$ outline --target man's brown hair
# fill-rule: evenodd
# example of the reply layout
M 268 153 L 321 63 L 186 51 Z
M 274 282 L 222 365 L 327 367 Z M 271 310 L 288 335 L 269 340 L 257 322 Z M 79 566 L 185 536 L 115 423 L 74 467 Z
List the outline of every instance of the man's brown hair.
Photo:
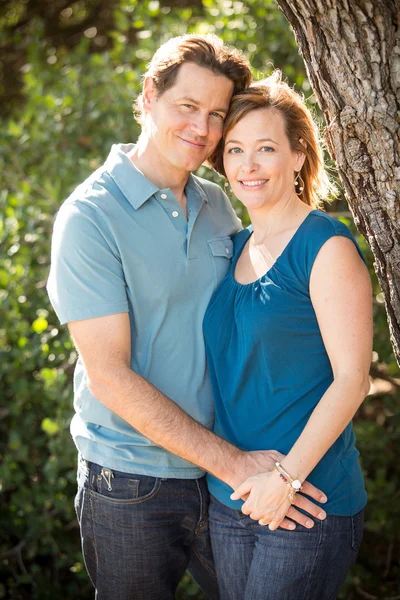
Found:
M 185 62 L 191 62 L 201 67 L 208 69 L 217 75 L 224 76 L 234 83 L 234 95 L 250 85 L 252 78 L 249 61 L 236 49 L 225 45 L 221 39 L 214 34 L 196 35 L 190 34 L 172 38 L 165 43 L 157 50 L 148 66 L 148 69 L 143 78 L 151 77 L 160 96 L 174 85 L 181 65 Z M 142 98 L 142 93 L 134 103 L 134 111 L 136 120 L 141 124 L 143 111 Z

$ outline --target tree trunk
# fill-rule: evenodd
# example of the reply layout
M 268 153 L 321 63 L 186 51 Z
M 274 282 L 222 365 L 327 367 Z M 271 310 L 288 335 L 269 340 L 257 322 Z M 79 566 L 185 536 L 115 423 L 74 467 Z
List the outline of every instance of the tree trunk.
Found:
M 300 51 L 304 59 L 311 85 L 327 122 L 326 139 L 332 157 L 336 160 L 338 169 L 357 228 L 366 238 L 375 256 L 375 269 L 384 294 L 392 343 L 397 361 L 400 365 L 400 165 L 399 161 L 400 147 L 400 44 L 399 29 L 400 1 L 394 0 L 277 0 L 279 6 L 293 28 Z

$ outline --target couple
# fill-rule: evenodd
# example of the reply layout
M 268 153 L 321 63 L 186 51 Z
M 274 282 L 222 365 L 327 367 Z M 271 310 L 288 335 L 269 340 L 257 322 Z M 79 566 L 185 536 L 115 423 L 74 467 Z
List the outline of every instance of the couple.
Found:
M 152 58 L 136 108 L 142 131 L 137 144 L 114 145 L 104 165 L 79 186 L 61 207 L 55 223 L 48 291 L 59 320 L 67 324 L 80 355 L 74 376 L 75 412 L 70 429 L 79 453 L 77 511 L 85 563 L 99 600 L 168 600 L 174 598 L 176 588 L 187 567 L 210 600 L 333 600 L 360 546 L 366 496 L 350 421 L 368 391 L 368 374 L 371 351 L 371 291 L 367 270 L 350 231 L 342 224 L 317 209 L 324 171 L 316 128 L 300 97 L 276 76 L 251 86 L 250 66 L 240 53 L 227 47 L 215 36 L 185 36 L 168 40 Z M 253 226 L 244 230 L 219 186 L 190 174 L 206 160 L 228 180 L 234 193 L 248 209 Z

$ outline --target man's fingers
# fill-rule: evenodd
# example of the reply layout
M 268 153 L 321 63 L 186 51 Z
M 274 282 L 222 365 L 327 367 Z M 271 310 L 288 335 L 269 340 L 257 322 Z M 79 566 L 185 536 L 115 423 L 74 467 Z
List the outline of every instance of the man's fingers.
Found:
M 302 493 L 305 494 L 310 497 L 319 502 L 324 503 L 328 500 L 326 496 L 323 492 L 307 481 L 306 480 L 303 484 L 302 489 Z
M 311 529 L 314 525 L 314 521 L 307 515 L 305 515 L 299 511 L 295 509 L 296 508 L 292 505 L 289 509 L 287 516 L 294 521 L 303 526 L 309 529 Z
M 282 521 L 279 526 L 280 527 L 286 530 L 292 530 L 296 529 L 296 524 L 292 521 L 289 519 L 285 517 Z
M 326 518 L 326 512 L 320 507 L 301 494 L 296 494 L 295 505 L 298 508 L 300 508 L 308 513 L 314 517 L 322 520 Z

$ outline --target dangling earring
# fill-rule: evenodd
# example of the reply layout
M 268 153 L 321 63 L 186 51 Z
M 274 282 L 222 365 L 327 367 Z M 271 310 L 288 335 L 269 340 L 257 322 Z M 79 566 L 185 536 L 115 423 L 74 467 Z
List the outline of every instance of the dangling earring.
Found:
M 298 171 L 294 181 L 295 191 L 296 195 L 300 196 L 304 189 L 304 182 L 300 174 L 300 171 Z
M 228 181 L 225 181 L 224 186 L 224 191 L 228 196 L 229 197 L 230 197 L 230 193 L 228 193 L 232 190 L 230 190 Z

